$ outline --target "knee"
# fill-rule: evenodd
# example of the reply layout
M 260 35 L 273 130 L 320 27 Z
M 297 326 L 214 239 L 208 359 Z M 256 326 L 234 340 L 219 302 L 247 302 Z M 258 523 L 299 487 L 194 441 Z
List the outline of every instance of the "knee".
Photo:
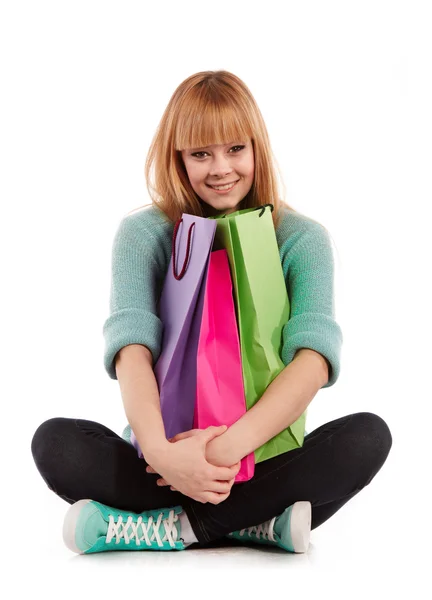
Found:
M 35 462 L 38 467 L 48 462 L 50 458 L 58 454 L 59 446 L 62 435 L 62 428 L 68 419 L 57 417 L 44 421 L 36 430 L 31 441 L 31 451 Z
M 392 434 L 386 422 L 379 415 L 369 412 L 360 412 L 352 415 L 351 430 L 351 435 L 352 449 L 364 465 L 368 465 L 373 474 L 369 481 L 382 466 L 386 460 L 392 445 Z

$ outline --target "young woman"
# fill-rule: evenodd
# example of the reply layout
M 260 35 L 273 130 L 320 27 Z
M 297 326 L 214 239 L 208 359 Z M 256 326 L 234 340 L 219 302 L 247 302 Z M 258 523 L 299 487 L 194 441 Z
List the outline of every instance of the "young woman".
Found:
M 390 429 L 381 417 L 369 412 L 352 413 L 323 425 L 305 436 L 303 446 L 256 465 L 253 479 L 233 485 L 241 459 L 286 428 L 302 414 L 320 389 L 334 384 L 339 376 L 342 333 L 334 317 L 333 284 L 333 258 L 329 235 L 324 226 L 292 209 L 279 198 L 274 162 L 265 123 L 250 90 L 237 76 L 225 71 L 208 71 L 189 76 L 175 91 L 163 115 L 146 160 L 146 177 L 152 205 L 126 215 L 119 225 L 113 244 L 110 313 L 103 327 L 105 346 L 104 365 L 109 376 L 119 382 L 128 424 L 121 437 L 103 425 L 93 421 L 58 417 L 42 422 L 33 436 L 31 449 L 38 470 L 50 489 L 72 506 L 67 510 L 63 530 L 65 544 L 74 552 L 85 553 L 124 549 L 184 549 L 195 543 L 204 545 L 223 538 L 274 545 L 291 552 L 306 552 L 311 531 L 326 521 L 373 479 L 386 460 L 392 444 Z M 187 431 L 167 441 L 162 421 L 157 383 L 153 368 L 160 354 L 163 326 L 158 314 L 158 302 L 170 259 L 174 225 L 184 212 L 205 218 L 270 203 L 274 206 L 272 216 L 290 303 L 290 318 L 283 330 L 281 357 L 285 366 L 253 408 L 232 426 Z M 140 460 L 129 439 L 131 427 L 145 456 Z

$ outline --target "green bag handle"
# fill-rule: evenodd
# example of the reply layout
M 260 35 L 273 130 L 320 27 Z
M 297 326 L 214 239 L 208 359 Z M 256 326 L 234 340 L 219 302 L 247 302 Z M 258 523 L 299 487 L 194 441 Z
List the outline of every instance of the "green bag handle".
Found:
M 260 213 L 259 217 L 261 217 L 264 213 L 267 206 L 271 207 L 271 212 L 275 211 L 274 210 L 274 205 L 270 203 L 263 205 L 255 208 L 251 210 L 251 212 L 262 209 L 261 215 Z M 221 217 L 223 218 L 227 217 L 227 214 L 225 214 Z
M 255 210 L 260 210 L 258 209 L 262 208 L 262 211 L 260 215 L 258 216 L 260 217 L 264 214 L 266 207 L 270 206 L 271 208 L 271 212 L 275 211 L 274 210 L 274 205 L 270 203 L 269 203 L 267 204 L 266 204 L 261 207 L 256 207 Z

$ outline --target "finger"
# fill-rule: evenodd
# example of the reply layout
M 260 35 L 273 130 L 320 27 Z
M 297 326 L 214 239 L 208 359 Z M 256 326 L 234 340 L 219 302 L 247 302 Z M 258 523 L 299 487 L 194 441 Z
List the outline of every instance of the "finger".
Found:
M 174 492 L 179 491 L 177 489 L 172 486 L 170 486 L 171 491 L 176 491 Z
M 168 440 L 173 443 L 178 441 L 183 438 L 181 436 L 185 434 L 180 433 L 178 434 L 177 434 Z
M 209 478 L 212 480 L 230 481 L 238 472 L 240 470 L 236 467 L 218 467 L 211 465 L 209 471 Z
M 197 429 L 193 429 L 188 431 L 179 433 L 174 436 L 170 441 L 174 442 L 191 437 L 198 434 L 202 430 Z
M 206 492 L 205 495 L 206 501 L 211 503 L 214 504 L 219 504 L 225 500 L 229 497 L 229 493 L 223 494 L 219 494 L 211 492 Z
M 156 472 L 151 466 L 147 466 L 146 468 L 146 472 L 154 474 L 156 474 Z
M 218 436 L 222 435 L 227 430 L 227 426 L 226 425 L 222 425 L 217 427 L 215 426 L 211 426 L 204 430 L 199 433 L 201 433 L 202 441 L 205 445 L 206 444 L 213 439 Z
M 217 481 L 213 481 L 208 485 L 206 491 L 213 492 L 220 494 L 225 494 L 230 492 L 232 486 L 229 482 Z
M 170 484 L 165 480 L 163 478 L 159 478 L 161 479 L 158 479 L 156 483 L 158 484 L 156 485 L 162 486 L 166 486 Z

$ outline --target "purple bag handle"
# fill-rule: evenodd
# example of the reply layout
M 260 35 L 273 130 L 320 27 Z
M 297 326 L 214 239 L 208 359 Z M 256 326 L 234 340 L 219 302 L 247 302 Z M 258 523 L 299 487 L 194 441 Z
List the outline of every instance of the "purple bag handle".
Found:
M 176 270 L 176 242 L 178 229 L 183 220 L 181 217 L 176 223 L 174 229 L 172 245 L 173 265 L 173 274 L 176 280 L 180 280 L 185 274 L 189 259 L 190 253 L 190 242 L 192 230 L 196 223 L 192 223 L 189 229 L 188 235 L 187 248 L 186 254 L 183 266 L 181 271 L 179 275 L 177 275 Z

